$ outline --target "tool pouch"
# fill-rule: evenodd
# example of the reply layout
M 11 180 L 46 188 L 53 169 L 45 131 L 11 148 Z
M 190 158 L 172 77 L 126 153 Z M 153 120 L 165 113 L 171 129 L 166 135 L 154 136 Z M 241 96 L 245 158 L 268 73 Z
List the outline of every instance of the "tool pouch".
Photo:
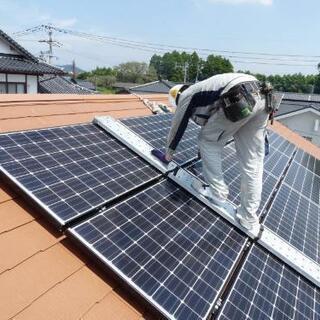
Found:
M 220 99 L 220 105 L 223 109 L 226 118 L 233 122 L 239 121 L 251 115 L 256 102 L 253 96 L 249 93 L 244 85 L 237 85 L 229 90 L 226 94 L 222 95 Z

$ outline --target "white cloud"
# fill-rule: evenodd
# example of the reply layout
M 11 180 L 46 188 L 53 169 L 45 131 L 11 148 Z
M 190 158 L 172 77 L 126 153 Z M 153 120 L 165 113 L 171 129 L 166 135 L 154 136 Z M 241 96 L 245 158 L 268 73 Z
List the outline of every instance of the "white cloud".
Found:
M 273 0 L 207 0 L 211 3 L 217 3 L 234 4 L 236 5 L 241 4 L 257 4 L 261 5 L 270 6 L 273 4 Z

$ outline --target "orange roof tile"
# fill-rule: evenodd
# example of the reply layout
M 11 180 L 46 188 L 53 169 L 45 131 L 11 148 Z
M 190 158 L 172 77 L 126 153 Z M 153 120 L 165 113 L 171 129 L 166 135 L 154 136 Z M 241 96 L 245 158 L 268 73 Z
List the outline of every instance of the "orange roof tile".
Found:
M 268 127 L 272 130 L 280 135 L 306 152 L 318 159 L 320 159 L 320 148 L 315 145 L 301 136 L 294 132 L 278 121 L 274 121 L 274 125 Z

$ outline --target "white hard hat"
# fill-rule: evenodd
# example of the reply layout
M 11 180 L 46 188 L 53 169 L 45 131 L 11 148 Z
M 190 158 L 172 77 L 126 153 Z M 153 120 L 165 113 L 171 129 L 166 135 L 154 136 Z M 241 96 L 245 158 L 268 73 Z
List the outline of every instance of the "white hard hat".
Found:
M 174 86 L 169 90 L 169 104 L 174 107 L 177 107 L 176 103 L 176 99 L 178 94 L 180 90 L 184 85 L 183 84 L 179 84 Z

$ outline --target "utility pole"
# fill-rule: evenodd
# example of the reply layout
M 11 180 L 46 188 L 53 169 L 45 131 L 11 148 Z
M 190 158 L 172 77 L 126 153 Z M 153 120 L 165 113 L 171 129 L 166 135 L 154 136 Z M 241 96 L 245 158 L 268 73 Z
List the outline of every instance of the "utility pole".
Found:
M 76 66 L 75 61 L 73 58 L 72 65 L 72 77 L 75 81 L 76 77 Z
M 46 62 L 51 65 L 53 57 L 54 58 L 58 58 L 53 54 L 53 47 L 60 47 L 63 45 L 60 42 L 53 40 L 52 34 L 53 36 L 53 28 L 49 25 L 45 25 L 44 28 L 48 35 L 48 39 L 39 40 L 40 43 L 44 43 L 48 44 L 49 48 L 47 51 L 41 51 L 41 57 L 45 58 L 46 56 Z

